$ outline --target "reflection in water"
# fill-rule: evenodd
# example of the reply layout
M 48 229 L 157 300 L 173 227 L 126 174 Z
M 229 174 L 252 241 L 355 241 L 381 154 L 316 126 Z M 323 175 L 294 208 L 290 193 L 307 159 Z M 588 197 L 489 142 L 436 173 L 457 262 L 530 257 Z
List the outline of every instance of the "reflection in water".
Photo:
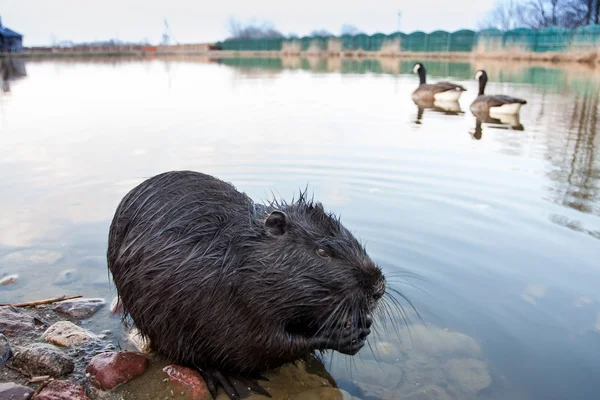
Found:
M 551 188 L 555 201 L 564 206 L 586 213 L 600 215 L 600 207 L 598 203 L 600 192 L 599 186 L 600 174 L 600 167 L 595 157 L 597 142 L 596 144 L 599 119 L 599 110 L 600 89 L 592 86 L 582 93 L 578 93 L 574 99 L 568 127 L 568 134 L 558 139 L 549 157 L 555 168 L 548 174 L 554 184 Z
M 25 64 L 23 60 L 18 59 L 6 58 L 0 58 L 0 85 L 2 92 L 6 93 L 10 92 L 10 81 L 15 80 L 22 78 L 26 76 Z
M 482 125 L 487 123 L 489 127 L 497 129 L 507 129 L 520 131 L 524 131 L 524 126 L 520 122 L 519 114 L 513 114 L 499 115 L 496 117 L 491 117 L 488 112 L 472 112 L 476 118 L 474 131 L 469 132 L 475 140 L 481 140 L 483 133 Z
M 418 110 L 417 113 L 416 124 L 421 124 L 423 116 L 425 109 L 431 110 L 431 111 L 445 115 L 453 116 L 464 114 L 460 107 L 459 101 L 443 101 L 431 99 L 419 99 L 417 100 L 413 99 L 413 101 L 417 106 Z

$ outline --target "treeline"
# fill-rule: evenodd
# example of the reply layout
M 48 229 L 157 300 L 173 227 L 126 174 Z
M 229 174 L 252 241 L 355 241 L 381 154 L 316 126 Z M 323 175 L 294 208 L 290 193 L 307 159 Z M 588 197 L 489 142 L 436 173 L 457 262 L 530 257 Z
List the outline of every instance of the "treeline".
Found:
M 553 26 L 571 29 L 587 25 L 600 23 L 600 0 L 500 0 L 481 23 L 479 28 L 494 28 L 504 30 L 514 29 L 520 27 L 525 27 L 536 30 Z
M 299 35 L 292 33 L 285 34 L 280 31 L 269 21 L 254 20 L 244 23 L 234 18 L 230 18 L 228 22 L 228 31 L 229 35 L 227 39 L 292 39 L 299 38 Z M 352 24 L 344 24 L 341 28 L 340 35 L 356 35 L 363 32 Z M 335 35 L 329 31 L 324 29 L 316 29 L 310 33 L 310 36 L 331 37 Z

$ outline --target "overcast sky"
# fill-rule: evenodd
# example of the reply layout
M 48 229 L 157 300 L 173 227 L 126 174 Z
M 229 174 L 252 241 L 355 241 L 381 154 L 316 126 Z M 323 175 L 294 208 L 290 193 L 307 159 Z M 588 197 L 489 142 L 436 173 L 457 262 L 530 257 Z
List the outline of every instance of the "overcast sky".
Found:
M 183 0 L 0 0 L 0 14 L 3 24 L 24 35 L 24 42 L 26 46 L 51 44 L 52 34 L 58 40 L 88 41 L 115 38 L 131 41 L 137 41 L 147 38 L 154 43 L 159 42 L 163 31 L 163 18 L 167 19 L 176 41 L 182 43 L 217 41 L 227 36 L 227 21 L 230 16 L 245 21 L 252 18 L 269 20 L 284 34 L 293 33 L 305 35 L 316 29 L 326 29 L 337 35 L 344 23 L 352 24 L 369 34 L 378 32 L 390 33 L 398 29 L 397 12 L 402 11 L 400 27 L 404 33 L 416 30 L 432 31 L 437 29 L 456 30 L 463 28 L 476 28 L 478 22 L 494 4 L 496 0 L 412 0 L 340 0 L 336 1 L 316 0 L 279 1 L 271 0 L 219 0 L 215 1 Z

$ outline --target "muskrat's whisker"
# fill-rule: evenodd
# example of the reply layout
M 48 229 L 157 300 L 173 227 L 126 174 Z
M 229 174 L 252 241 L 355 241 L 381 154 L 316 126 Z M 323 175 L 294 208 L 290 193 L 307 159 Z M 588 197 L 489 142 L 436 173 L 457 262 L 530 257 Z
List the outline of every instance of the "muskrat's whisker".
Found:
M 333 311 L 327 318 L 323 324 L 319 327 L 315 334 L 316 335 L 320 334 L 323 331 L 327 332 L 326 331 L 332 326 L 335 321 L 336 317 L 337 319 L 337 314 L 340 308 L 344 307 L 344 302 L 340 302 Z
M 386 272 L 385 274 L 385 278 L 387 279 L 391 277 L 392 278 L 409 278 L 418 280 L 426 282 L 430 281 L 426 278 L 416 273 L 410 271 L 402 270 L 404 271 L 399 271 L 395 270 L 397 271 Z
M 385 298 L 381 300 L 383 300 L 384 308 L 387 318 L 388 319 L 395 334 L 401 342 L 401 340 L 400 329 L 390 305 L 389 304 L 386 300 Z M 389 335 L 389 331 L 386 331 L 386 334 Z
M 400 296 L 403 300 L 407 302 L 416 314 L 420 320 L 424 323 L 424 322 L 419 312 L 416 308 L 412 301 L 404 294 L 400 291 L 395 288 L 391 287 L 390 286 L 390 291 Z

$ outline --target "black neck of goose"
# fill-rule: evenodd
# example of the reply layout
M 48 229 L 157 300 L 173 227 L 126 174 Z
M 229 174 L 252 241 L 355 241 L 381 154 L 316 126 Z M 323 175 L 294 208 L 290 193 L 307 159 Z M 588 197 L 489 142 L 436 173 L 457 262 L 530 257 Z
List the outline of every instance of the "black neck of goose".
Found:
M 421 66 L 418 70 L 419 78 L 420 80 L 420 84 L 425 84 L 426 82 L 426 74 L 425 67 Z
M 484 75 L 482 75 L 479 79 L 479 90 L 478 95 L 483 95 L 487 81 L 487 77 Z

